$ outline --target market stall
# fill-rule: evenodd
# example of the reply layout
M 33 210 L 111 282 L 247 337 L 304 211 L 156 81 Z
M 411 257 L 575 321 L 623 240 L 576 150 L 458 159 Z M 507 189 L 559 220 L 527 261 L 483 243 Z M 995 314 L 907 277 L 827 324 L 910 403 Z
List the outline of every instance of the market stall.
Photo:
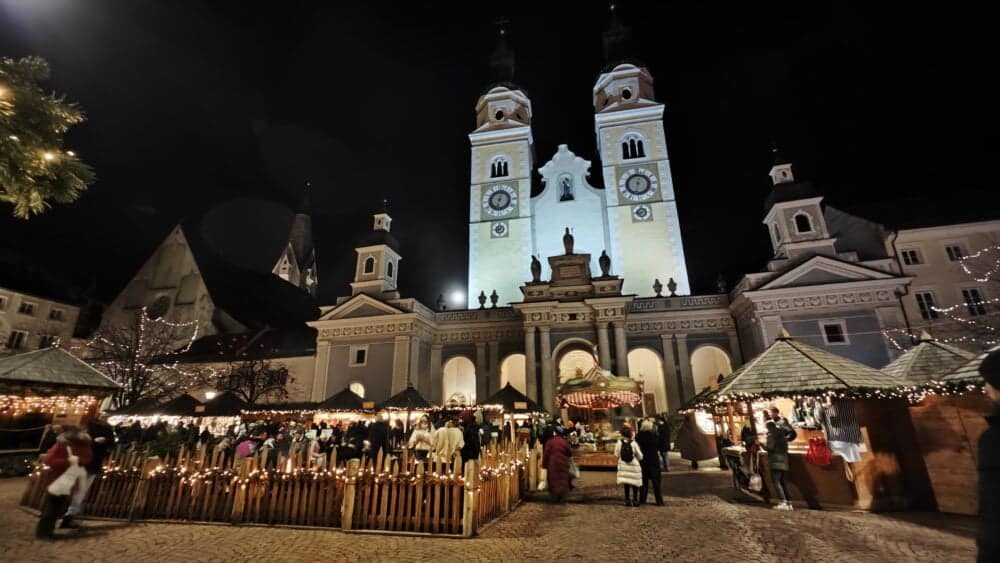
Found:
M 978 476 L 976 467 L 978 439 L 987 426 L 985 418 L 993 409 L 982 389 L 983 382 L 977 371 L 986 354 L 974 354 L 935 340 L 925 332 L 917 344 L 883 369 L 884 373 L 906 380 L 914 389 L 909 409 L 913 427 L 920 438 L 918 444 L 929 479 L 937 509 L 941 511 L 973 515 L 977 513 L 977 488 Z
M 567 409 L 569 420 L 578 421 L 584 425 L 583 436 L 579 437 L 579 447 L 574 450 L 574 459 L 580 467 L 617 467 L 617 460 L 613 452 L 614 443 L 620 438 L 620 434 L 613 424 L 613 411 L 622 407 L 634 407 L 641 405 L 642 391 L 641 383 L 626 377 L 615 376 L 596 366 L 583 376 L 570 379 L 559 386 L 556 397 L 557 404 Z
M 186 422 L 195 420 L 197 407 L 203 404 L 191 395 L 185 394 L 161 404 L 151 399 L 142 399 L 126 407 L 108 413 L 108 421 L 112 426 L 137 421 L 145 428 L 162 420 L 169 425 L 175 425 L 180 421 Z
M 391 423 L 394 420 L 402 420 L 404 427 L 404 431 L 408 431 L 414 421 L 431 410 L 434 406 L 426 399 L 410 384 L 407 388 L 391 397 L 376 407 L 378 414 Z
M 495 427 L 502 429 L 499 433 L 499 438 L 510 439 L 516 435 L 518 424 L 529 425 L 538 418 L 545 418 L 549 415 L 541 409 L 536 402 L 532 400 L 509 383 L 485 400 L 481 406 L 484 414 Z
M 374 402 L 367 401 L 346 387 L 344 389 L 332 395 L 318 405 L 312 420 L 315 425 L 325 421 L 329 424 L 337 424 L 341 422 L 352 422 L 358 420 L 369 420 L 374 418 Z
M 14 452 L 37 451 L 45 426 L 50 423 L 81 425 L 96 414 L 102 400 L 121 387 L 105 375 L 61 348 L 53 347 L 0 359 L 0 452 Z
M 218 395 L 206 403 L 194 407 L 194 417 L 197 417 L 202 428 L 207 428 L 211 434 L 218 436 L 225 434 L 230 426 L 238 426 L 241 420 L 240 415 L 247 407 L 247 403 L 233 392 L 225 392 Z
M 907 394 L 901 380 L 854 361 L 799 342 L 784 332 L 771 346 L 721 382 L 718 389 L 700 406 L 711 413 L 724 406 L 745 414 L 745 426 L 738 429 L 731 424 L 729 430 L 736 445 L 724 449 L 723 453 L 733 472 L 734 484 L 744 493 L 766 500 L 776 497 L 767 462 L 767 453 L 753 445 L 766 443 L 765 412 L 773 407 L 796 428 L 796 437 L 789 445 L 789 469 L 787 481 L 793 499 L 813 507 L 840 507 L 873 510 L 887 510 L 926 506 L 929 489 L 907 408 Z M 749 489 L 750 475 L 756 472 L 763 478 L 764 487 L 759 492 Z

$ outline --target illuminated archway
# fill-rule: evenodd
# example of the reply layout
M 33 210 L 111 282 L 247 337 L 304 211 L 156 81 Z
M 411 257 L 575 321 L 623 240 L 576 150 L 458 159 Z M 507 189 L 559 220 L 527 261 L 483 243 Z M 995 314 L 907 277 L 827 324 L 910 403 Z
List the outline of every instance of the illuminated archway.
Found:
M 445 404 L 459 405 L 463 404 L 470 405 L 476 403 L 476 380 L 475 365 L 470 359 L 463 356 L 457 356 L 448 360 L 444 365 L 442 379 L 442 396 Z
M 698 347 L 690 356 L 694 386 L 694 390 L 696 394 L 708 387 L 721 375 L 729 375 L 733 370 L 729 354 L 720 347 L 713 345 L 705 345 Z
M 560 384 L 575 377 L 579 377 L 587 373 L 593 368 L 595 364 L 593 355 L 589 352 L 579 349 L 575 349 L 566 352 L 560 357 L 558 367 Z
M 668 403 L 664 380 L 663 365 L 659 354 L 649 348 L 638 348 L 628 352 L 628 364 L 630 377 L 643 382 L 643 393 L 647 395 L 652 394 L 654 399 L 656 413 L 662 413 L 668 411 Z M 647 408 L 647 415 L 654 414 Z
M 526 356 L 523 354 L 511 354 L 501 363 L 500 374 L 500 387 L 502 388 L 509 383 L 516 389 L 522 393 L 526 393 Z

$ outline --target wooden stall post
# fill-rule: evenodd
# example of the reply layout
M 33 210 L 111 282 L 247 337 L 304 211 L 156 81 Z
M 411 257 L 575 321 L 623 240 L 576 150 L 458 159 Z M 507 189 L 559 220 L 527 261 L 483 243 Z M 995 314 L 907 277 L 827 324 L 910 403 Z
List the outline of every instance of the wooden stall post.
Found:
M 352 529 L 356 490 L 356 482 L 359 471 L 360 463 L 357 459 L 351 459 L 347 465 L 347 479 L 345 484 L 341 515 L 341 526 L 343 530 L 348 530 Z
M 158 457 L 152 457 L 144 460 L 132 501 L 128 511 L 128 520 L 133 520 L 144 513 L 150 485 L 150 474 L 158 466 L 160 461 Z
M 476 532 L 476 514 L 478 479 L 479 475 L 478 462 L 474 460 L 470 460 L 465 467 L 465 479 L 464 502 L 462 526 L 462 533 L 463 537 L 472 537 Z

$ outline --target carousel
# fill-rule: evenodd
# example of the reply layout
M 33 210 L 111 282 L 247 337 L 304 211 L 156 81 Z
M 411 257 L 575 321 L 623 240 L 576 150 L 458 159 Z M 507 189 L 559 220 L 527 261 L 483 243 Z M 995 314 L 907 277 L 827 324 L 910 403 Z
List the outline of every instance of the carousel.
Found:
M 561 384 L 558 389 L 556 399 L 561 408 L 565 410 L 567 419 L 575 422 L 574 430 L 578 435 L 570 442 L 578 441 L 578 446 L 574 448 L 574 461 L 580 467 L 617 467 L 617 459 L 613 453 L 614 443 L 621 437 L 613 423 L 614 411 L 623 407 L 635 408 L 642 405 L 642 383 L 626 377 L 616 376 L 596 365 L 585 374 L 579 374 Z

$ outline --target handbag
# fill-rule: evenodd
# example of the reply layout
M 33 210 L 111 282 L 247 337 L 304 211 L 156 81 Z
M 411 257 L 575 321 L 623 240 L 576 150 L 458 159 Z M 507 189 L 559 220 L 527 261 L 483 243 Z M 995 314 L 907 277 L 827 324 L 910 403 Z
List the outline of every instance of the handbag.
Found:
M 569 474 L 571 478 L 576 479 L 580 479 L 580 471 L 577 465 L 574 460 L 570 459 L 569 462 Z
M 761 492 L 763 489 L 763 481 L 761 475 L 759 474 L 757 466 L 759 462 L 756 455 L 751 454 L 750 461 L 750 469 L 751 473 L 749 479 L 748 488 L 754 492 Z
M 832 462 L 832 455 L 830 451 L 825 438 L 819 437 L 809 438 L 809 444 L 806 459 L 811 463 L 818 466 L 829 466 Z
M 86 470 L 75 462 L 71 462 L 69 467 L 47 487 L 47 492 L 55 496 L 65 496 L 71 494 L 74 486 L 80 478 L 86 478 Z M 68 457 L 74 457 L 71 449 L 67 444 L 66 448 Z

